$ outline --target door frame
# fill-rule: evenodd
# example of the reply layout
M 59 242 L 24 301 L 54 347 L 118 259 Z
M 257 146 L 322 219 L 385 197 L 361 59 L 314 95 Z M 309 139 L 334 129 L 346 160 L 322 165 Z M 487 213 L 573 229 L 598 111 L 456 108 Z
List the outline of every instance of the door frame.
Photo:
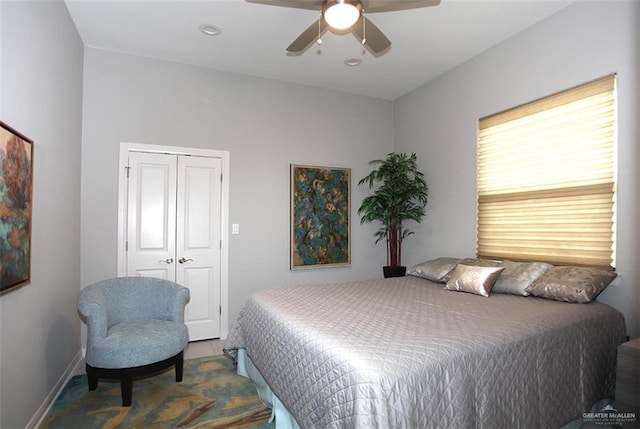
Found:
M 221 222 L 221 255 L 220 304 L 221 308 L 220 321 L 220 339 L 227 338 L 229 328 L 228 317 L 229 312 L 228 301 L 229 221 L 229 169 L 230 155 L 229 151 L 171 146 L 121 142 L 119 155 L 118 186 L 118 222 L 117 245 L 117 276 L 126 276 L 126 248 L 127 234 L 126 227 L 127 205 L 127 162 L 130 152 L 162 153 L 166 154 L 220 158 L 222 162 L 221 212 L 222 217 Z

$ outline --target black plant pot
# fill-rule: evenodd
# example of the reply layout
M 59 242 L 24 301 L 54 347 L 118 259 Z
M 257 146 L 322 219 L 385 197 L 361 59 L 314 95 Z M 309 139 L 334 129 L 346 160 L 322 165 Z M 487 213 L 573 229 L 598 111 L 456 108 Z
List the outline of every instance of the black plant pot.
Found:
M 402 277 L 405 276 L 406 272 L 406 266 L 384 266 L 383 268 L 384 278 L 398 277 Z

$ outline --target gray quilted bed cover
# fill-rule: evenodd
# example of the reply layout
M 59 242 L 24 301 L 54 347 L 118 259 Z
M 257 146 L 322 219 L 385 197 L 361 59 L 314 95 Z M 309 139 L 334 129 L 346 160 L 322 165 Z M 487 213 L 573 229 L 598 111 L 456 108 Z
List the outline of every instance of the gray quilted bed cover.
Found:
M 399 278 L 347 283 L 280 288 L 257 292 L 246 302 L 226 341 L 225 350 L 232 355 L 239 348 L 243 348 L 271 388 L 302 428 L 556 428 L 580 416 L 601 398 L 612 397 L 615 377 L 616 347 L 624 340 L 625 328 L 622 313 L 602 303 L 574 304 L 503 294 L 493 294 L 488 298 L 461 292 L 445 291 L 442 284 L 410 276 Z

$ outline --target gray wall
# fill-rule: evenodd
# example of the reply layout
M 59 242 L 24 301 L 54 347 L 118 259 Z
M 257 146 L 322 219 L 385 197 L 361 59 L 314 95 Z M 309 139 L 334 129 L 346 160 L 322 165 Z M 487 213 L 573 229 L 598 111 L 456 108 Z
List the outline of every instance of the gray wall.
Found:
M 618 277 L 598 299 L 613 305 L 625 314 L 629 333 L 633 337 L 640 335 L 637 315 L 640 310 L 640 266 L 639 262 L 640 214 L 639 121 L 640 78 L 639 53 L 640 3 L 628 1 L 590 2 L 574 4 L 396 101 L 394 107 L 395 149 L 399 151 L 416 151 L 424 170 L 431 190 L 427 218 L 414 235 L 405 243 L 406 264 L 412 264 L 438 256 L 470 256 L 475 254 L 476 200 L 476 137 L 479 118 L 603 76 L 614 72 L 618 72 L 619 144 L 617 266 Z
M 376 99 L 182 65 L 86 48 L 83 118 L 82 182 L 82 285 L 116 275 L 118 158 L 120 142 L 181 146 L 230 151 L 230 222 L 240 224 L 240 235 L 230 235 L 229 252 L 229 311 L 231 324 L 245 299 L 255 290 L 286 285 L 380 277 L 385 259 L 384 246 L 373 246 L 373 226 L 360 227 L 355 212 L 364 192 L 355 186 L 356 181 L 368 173 L 367 160 L 381 157 L 393 149 L 392 103 Z M 296 271 L 289 271 L 289 163 L 351 167 L 352 171 L 352 267 Z
M 80 284 L 80 173 L 83 45 L 62 1 L 34 2 L 14 2 L 2 1 L 0 30 L 2 42 L 1 119 L 34 141 L 34 165 L 31 274 L 31 284 L 0 296 L 0 428 L 20 428 L 25 426 L 79 353 L 80 341 L 80 325 L 76 310 L 76 299 Z

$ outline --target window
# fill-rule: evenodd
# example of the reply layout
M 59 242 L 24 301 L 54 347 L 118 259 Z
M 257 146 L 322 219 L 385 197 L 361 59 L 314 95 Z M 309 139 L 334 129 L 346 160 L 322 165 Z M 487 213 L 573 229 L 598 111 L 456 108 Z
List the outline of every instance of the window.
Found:
M 480 119 L 478 145 L 478 217 L 477 254 L 481 257 L 550 262 L 557 265 L 561 264 L 615 267 L 616 113 L 616 75 L 606 77 L 518 107 Z

